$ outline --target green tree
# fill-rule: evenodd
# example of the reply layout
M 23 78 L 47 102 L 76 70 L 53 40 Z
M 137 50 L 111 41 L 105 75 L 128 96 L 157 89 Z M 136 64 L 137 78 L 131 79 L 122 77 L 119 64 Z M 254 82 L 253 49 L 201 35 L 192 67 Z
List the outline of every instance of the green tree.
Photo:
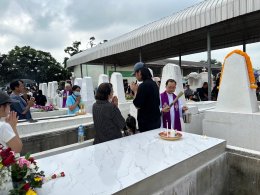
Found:
M 79 45 L 80 47 L 81 43 L 80 41 L 74 41 L 72 45 L 73 46 L 69 46 L 64 49 L 64 52 L 67 53 L 71 56 L 72 56 L 80 52 L 82 52 L 82 50 L 79 50 Z
M 211 64 L 216 66 L 220 66 L 221 68 L 222 65 L 223 64 L 215 59 L 211 59 Z M 202 60 L 199 62 L 206 63 L 208 62 L 204 60 Z
M 31 79 L 36 81 L 37 83 L 53 81 L 55 80 L 58 81 L 68 79 L 71 75 L 66 69 L 62 67 L 60 63 L 59 63 L 53 58 L 49 52 L 45 52 L 40 50 L 36 50 L 28 46 L 21 47 L 15 46 L 16 47 L 9 52 L 3 62 L 1 63 L 2 65 L 0 68 L 0 76 L 3 83 L 7 83 L 14 79 Z

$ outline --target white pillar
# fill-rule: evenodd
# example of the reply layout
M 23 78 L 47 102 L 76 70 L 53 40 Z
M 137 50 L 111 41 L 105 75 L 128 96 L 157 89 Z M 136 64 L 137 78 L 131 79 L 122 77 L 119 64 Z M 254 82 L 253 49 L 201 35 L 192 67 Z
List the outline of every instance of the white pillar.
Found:
M 111 84 L 113 85 L 114 95 L 118 97 L 119 104 L 120 103 L 124 103 L 126 102 L 124 89 L 123 82 L 123 78 L 121 73 L 115 72 L 113 74 L 112 72 L 111 79 Z
M 51 98 L 55 98 L 55 97 L 57 93 L 56 92 L 58 88 L 58 84 L 57 81 L 53 81 L 52 84 Z
M 82 87 L 82 78 L 75 78 L 74 83 L 74 85 L 79 85 L 77 86 Z
M 46 96 L 47 98 L 48 94 L 48 88 L 47 83 L 42 83 L 42 94 Z
M 165 91 L 166 81 L 169 79 L 173 79 L 177 82 L 176 91 L 175 89 L 175 93 L 177 96 L 180 91 L 184 92 L 182 80 L 182 76 L 181 73 L 180 68 L 179 66 L 174 64 L 169 63 L 165 65 L 162 72 L 162 76 L 160 88 L 160 93 L 161 93 Z M 186 102 L 185 99 L 184 95 L 179 99 L 184 103 Z
M 256 90 L 250 88 L 250 84 L 247 66 L 244 56 L 234 53 L 225 60 L 224 70 L 223 72 L 221 84 L 219 89 L 218 100 L 216 106 L 216 111 L 232 112 L 251 113 L 258 112 L 259 110 L 256 97 Z
M 39 86 L 39 90 L 42 90 L 42 83 L 40 83 Z
M 85 108 L 86 108 L 86 112 L 91 113 L 92 113 L 92 108 L 94 101 L 95 103 L 94 92 L 92 78 L 90 77 L 84 77 L 82 80 L 81 94 L 82 102 L 84 102 Z
M 52 82 L 48 82 L 48 86 L 47 97 L 50 98 L 51 98 L 52 86 Z
M 99 75 L 98 86 L 102 83 L 109 83 L 109 80 L 108 75 L 104 74 L 101 74 Z

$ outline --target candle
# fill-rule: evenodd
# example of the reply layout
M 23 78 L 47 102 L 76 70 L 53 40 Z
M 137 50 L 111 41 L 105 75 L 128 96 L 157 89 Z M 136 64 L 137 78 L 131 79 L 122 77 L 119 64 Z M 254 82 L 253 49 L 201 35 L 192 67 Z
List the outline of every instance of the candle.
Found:
M 169 129 L 168 131 L 169 127 L 169 124 L 167 120 L 166 119 L 166 123 L 167 133 L 167 137 L 169 137 Z

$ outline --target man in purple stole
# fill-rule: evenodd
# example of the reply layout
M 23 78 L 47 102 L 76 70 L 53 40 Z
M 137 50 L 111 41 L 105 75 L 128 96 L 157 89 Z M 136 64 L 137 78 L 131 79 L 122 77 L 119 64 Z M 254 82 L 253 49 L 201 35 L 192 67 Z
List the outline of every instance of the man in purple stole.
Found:
M 63 100 L 62 107 L 65 108 L 66 107 L 66 103 L 67 97 L 71 95 L 72 93 L 72 88 L 70 84 L 68 83 L 66 83 L 65 86 L 65 88 L 62 93 Z
M 180 100 L 179 100 L 172 106 L 171 107 L 169 106 L 173 101 L 176 97 L 176 95 L 174 94 L 176 87 L 177 84 L 175 80 L 171 79 L 168 79 L 166 82 L 166 88 L 165 92 L 161 93 L 160 96 L 161 100 L 162 118 L 162 126 L 163 128 L 174 129 L 179 131 L 183 130 L 181 128 L 181 124 L 180 117 L 182 117 L 182 112 L 183 112 L 189 109 L 187 107 L 182 105 Z

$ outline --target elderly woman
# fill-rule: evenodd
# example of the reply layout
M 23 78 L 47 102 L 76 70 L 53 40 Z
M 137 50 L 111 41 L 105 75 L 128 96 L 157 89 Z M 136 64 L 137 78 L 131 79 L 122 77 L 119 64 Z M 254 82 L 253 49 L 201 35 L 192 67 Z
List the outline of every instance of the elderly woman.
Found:
M 19 153 L 21 152 L 22 148 L 22 143 L 17 132 L 16 126 L 17 124 L 17 116 L 16 112 L 10 112 L 10 105 L 13 101 L 7 94 L 1 91 L 0 92 L 0 118 L 3 117 L 5 117 L 5 121 L 0 121 L 0 144 L 5 147 L 10 147 L 14 152 Z
M 96 132 L 95 138 L 94 140 L 94 144 L 96 144 L 108 141 L 119 138 L 123 137 L 122 136 L 121 130 L 125 127 L 125 120 L 121 114 L 120 110 L 118 108 L 118 100 L 116 96 L 113 97 L 113 93 L 112 84 L 108 83 L 103 83 L 101 84 L 100 84 L 97 90 L 95 98 L 96 98 L 96 103 L 94 103 L 93 108 L 93 112 L 94 128 Z

